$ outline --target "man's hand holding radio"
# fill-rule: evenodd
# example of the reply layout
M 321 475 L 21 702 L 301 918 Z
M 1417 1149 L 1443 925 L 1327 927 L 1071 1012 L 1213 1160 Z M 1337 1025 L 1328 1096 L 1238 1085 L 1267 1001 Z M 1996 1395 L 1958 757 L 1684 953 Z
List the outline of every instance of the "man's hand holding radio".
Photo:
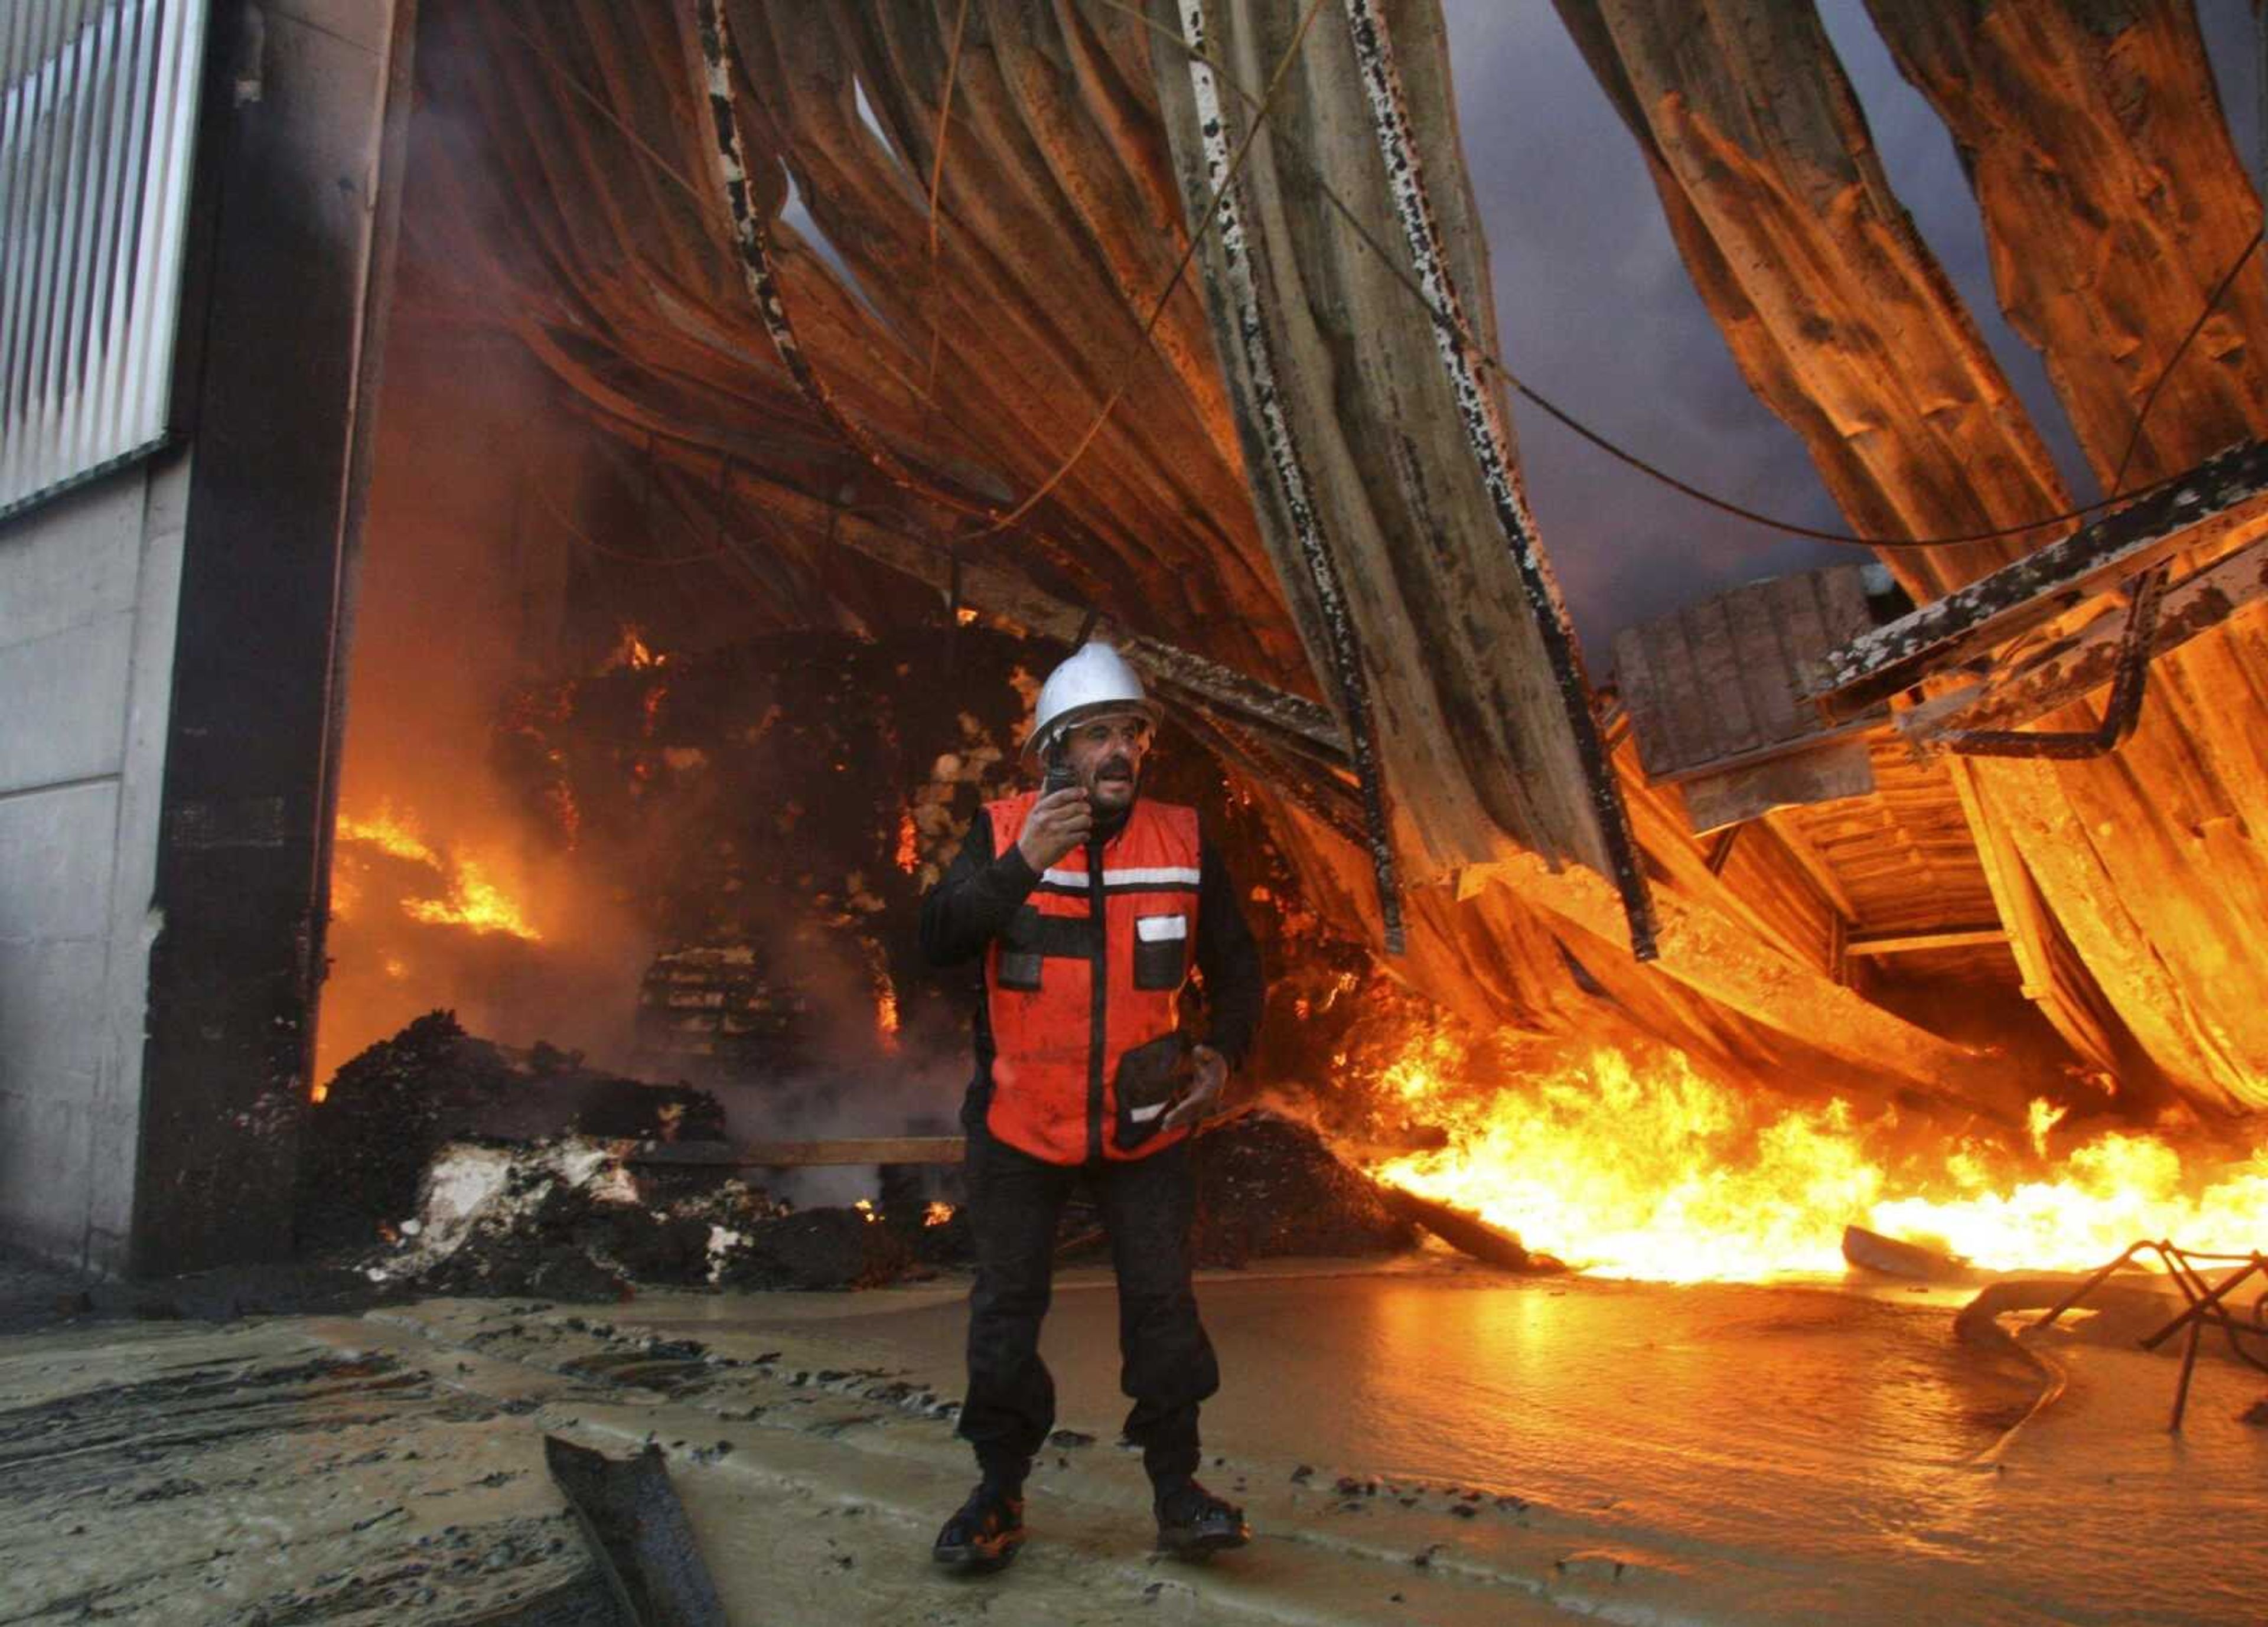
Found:
M 1016 841 L 1020 852 L 1035 872 L 1042 872 L 1086 841 L 1094 823 L 1086 790 L 1075 786 L 1044 795 L 1035 803 Z

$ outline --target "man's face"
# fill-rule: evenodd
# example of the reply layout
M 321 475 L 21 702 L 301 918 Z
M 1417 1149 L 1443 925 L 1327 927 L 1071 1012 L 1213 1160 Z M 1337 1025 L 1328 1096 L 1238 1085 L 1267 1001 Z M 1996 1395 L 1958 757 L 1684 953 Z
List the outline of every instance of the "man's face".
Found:
M 1131 713 L 1091 718 L 1075 726 L 1066 736 L 1066 755 L 1081 784 L 1089 791 L 1092 809 L 1103 815 L 1124 811 L 1134 800 L 1141 765 L 1151 743 L 1151 725 L 1145 718 Z

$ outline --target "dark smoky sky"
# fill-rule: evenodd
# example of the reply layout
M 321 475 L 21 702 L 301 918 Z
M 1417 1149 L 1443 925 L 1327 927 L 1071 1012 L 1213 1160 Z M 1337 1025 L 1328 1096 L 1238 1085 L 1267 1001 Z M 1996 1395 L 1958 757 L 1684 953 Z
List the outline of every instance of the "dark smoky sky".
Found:
M 1614 439 L 1695 483 L 1766 512 L 1829 528 L 1843 525 L 1797 438 L 1751 395 L 1685 272 L 1638 150 L 1546 0 L 1447 0 L 1464 146 L 1489 236 L 1498 313 L 1509 364 L 1535 387 Z M 1602 673 L 1616 630 L 1741 581 L 1864 555 L 1761 529 L 1708 509 L 1616 463 L 1532 408 L 1514 407 L 1531 502 L 1586 647 Z M 2037 357 L 2000 318 L 1978 216 L 1947 129 L 1898 71 L 1858 0 L 1822 0 L 1825 26 L 1855 85 L 1893 186 L 1975 315 L 2077 492 L 2095 494 Z M 2246 0 L 2199 0 L 2198 11 L 2240 153 L 2256 153 L 2255 26 Z

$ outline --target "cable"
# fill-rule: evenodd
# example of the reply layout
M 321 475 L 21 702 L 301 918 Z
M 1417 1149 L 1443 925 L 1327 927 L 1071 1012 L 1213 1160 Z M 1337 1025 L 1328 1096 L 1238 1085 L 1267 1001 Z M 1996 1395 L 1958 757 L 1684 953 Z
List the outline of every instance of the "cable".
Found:
M 936 409 L 935 391 L 941 342 L 939 301 L 940 239 L 939 210 L 946 166 L 951 114 L 970 1 L 961 0 L 950 43 L 933 145 L 932 165 L 927 191 L 927 286 L 925 291 L 930 328 L 927 372 L 924 388 L 924 440 Z
M 2215 310 L 2240 272 L 2262 245 L 2262 234 L 2257 232 L 2216 285 L 2213 294 L 2153 384 L 2139 409 L 2110 487 L 2110 498 L 2116 499 L 2124 484 L 2125 475 L 2140 442 L 2145 424 L 2173 370 Z
M 534 493 L 536 499 L 551 519 L 573 539 L 603 557 L 628 563 L 656 567 L 678 567 L 716 561 L 725 556 L 725 550 L 716 544 L 699 553 L 662 557 L 642 556 L 613 548 L 587 534 L 552 501 L 549 494 L 537 485 Z
M 1256 98 L 1212 54 L 1194 47 L 1124 0 L 1092 1 L 1132 19 L 1177 49 L 1204 63 L 1256 114 L 1222 185 L 1234 180 L 1263 125 L 1307 168 L 1309 177 L 1347 225 L 1432 320 L 1448 328 L 1515 393 L 1582 439 L 1634 470 L 1699 504 L 1760 527 L 1824 543 L 1888 550 L 1919 550 L 2002 541 L 2042 530 L 2082 523 L 2098 513 L 2169 488 L 2186 476 L 2183 471 L 2125 492 L 2123 481 L 2152 409 L 2176 368 L 2264 239 L 2257 232 L 2223 276 L 2200 313 L 2146 394 L 2108 496 L 2020 524 L 1961 534 L 1919 538 L 1871 535 L 1812 526 L 1749 507 L 1686 481 L 1597 431 L 1523 379 L 1498 354 L 1481 344 L 1438 308 L 1329 183 L 1301 141 L 1269 123 L 1274 98 L 1321 5 L 1314 0 L 1264 92 Z M 705 207 L 705 196 L 516 20 L 497 14 L 560 80 L 662 173 Z M 1087 451 L 1130 384 L 1130 369 L 1138 356 L 1129 357 L 1128 372 L 1070 453 L 1042 485 L 1010 512 L 961 540 L 981 540 L 1014 526 L 1057 487 Z M 1217 212 L 1208 199 L 1204 225 L 1190 239 L 1143 328 L 1137 345 L 1145 347 Z
M 975 541 L 1012 528 L 1052 492 L 1085 454 L 1131 384 L 1133 368 L 1145 352 L 1171 298 L 1181 284 L 1196 254 L 1219 217 L 1219 202 L 1235 183 L 1262 129 L 1268 124 L 1270 109 L 1322 8 L 1322 0 L 1312 0 L 1256 104 L 1256 113 L 1206 203 L 1197 230 L 1192 232 L 1121 369 L 1121 379 L 1070 453 L 1039 487 L 1005 516 L 961 540 Z

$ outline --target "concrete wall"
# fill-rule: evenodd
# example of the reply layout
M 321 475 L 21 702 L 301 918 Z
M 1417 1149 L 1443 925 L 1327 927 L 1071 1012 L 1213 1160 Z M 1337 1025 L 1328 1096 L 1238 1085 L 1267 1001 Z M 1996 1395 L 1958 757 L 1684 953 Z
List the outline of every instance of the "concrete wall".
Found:
M 401 123 L 407 115 L 406 42 L 416 0 L 276 0 L 216 7 L 200 121 L 176 416 L 179 449 L 0 526 L 0 1245 L 105 1270 L 153 1274 L 284 1256 L 291 1251 L 298 1130 L 306 1105 L 313 1001 L 320 977 L 337 681 L 377 341 Z
M 188 455 L 176 453 L 108 477 L 0 526 L 0 1239 L 51 1259 L 115 1271 L 126 1266 L 138 1160 L 144 1019 L 163 764 L 188 475 Z

